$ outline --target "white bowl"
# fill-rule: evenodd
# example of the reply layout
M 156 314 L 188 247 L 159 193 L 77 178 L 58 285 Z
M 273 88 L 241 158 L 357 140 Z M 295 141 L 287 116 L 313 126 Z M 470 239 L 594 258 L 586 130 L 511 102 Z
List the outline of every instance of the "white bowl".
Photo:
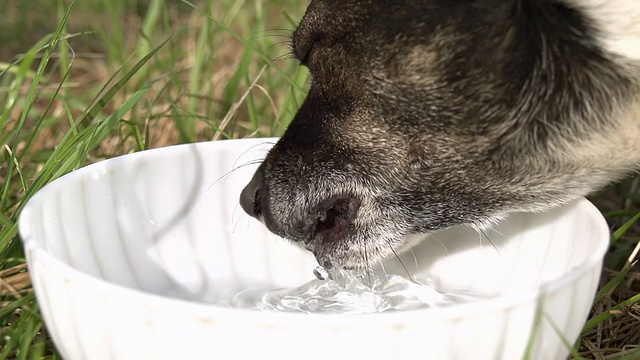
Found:
M 600 213 L 584 199 L 544 214 L 515 214 L 487 233 L 493 245 L 467 227 L 452 228 L 431 236 L 403 257 L 411 273 L 444 290 L 493 297 L 443 308 L 364 315 L 338 315 L 265 312 L 229 308 L 220 303 L 247 287 L 295 287 L 313 278 L 314 259 L 310 254 L 270 234 L 263 225 L 243 213 L 237 203 L 240 192 L 258 165 L 251 160 L 261 159 L 276 139 L 254 139 L 188 144 L 135 153 L 90 165 L 56 180 L 34 196 L 23 210 L 19 225 L 37 298 L 47 327 L 64 359 L 414 359 L 522 359 L 563 359 L 578 336 L 593 300 L 610 234 Z M 386 269 L 400 271 L 392 258 Z

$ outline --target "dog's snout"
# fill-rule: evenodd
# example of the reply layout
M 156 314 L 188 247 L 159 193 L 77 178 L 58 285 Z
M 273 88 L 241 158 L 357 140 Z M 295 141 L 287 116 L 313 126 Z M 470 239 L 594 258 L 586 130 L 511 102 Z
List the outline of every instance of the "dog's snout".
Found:
M 331 241 L 345 238 L 348 233 L 353 230 L 355 220 L 361 202 L 358 198 L 350 196 L 339 196 L 327 200 L 318 206 L 317 210 L 314 215 L 316 215 L 314 237 L 322 237 L 323 241 Z
M 260 219 L 263 214 L 264 188 L 263 178 L 260 171 L 257 171 L 250 182 L 246 186 L 241 193 L 240 200 L 240 204 L 244 211 L 251 216 Z

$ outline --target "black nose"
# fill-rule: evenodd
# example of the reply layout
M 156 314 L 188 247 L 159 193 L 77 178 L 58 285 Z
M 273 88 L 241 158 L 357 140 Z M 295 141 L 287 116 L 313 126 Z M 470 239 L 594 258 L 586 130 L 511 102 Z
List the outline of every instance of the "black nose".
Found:
M 301 240 L 310 246 L 312 240 L 324 243 L 337 243 L 346 238 L 354 231 L 356 217 L 362 201 L 356 197 L 348 195 L 337 195 L 326 199 L 314 207 L 305 209 L 294 209 L 293 213 L 299 215 L 286 219 L 275 219 L 268 212 L 264 178 L 262 173 L 259 169 L 242 191 L 240 197 L 240 205 L 247 214 L 264 222 L 268 229 L 275 233 L 285 233 L 293 240 L 297 241 Z
M 257 171 L 250 182 L 246 186 L 241 193 L 240 200 L 240 204 L 244 211 L 251 216 L 260 219 L 263 213 L 263 203 L 264 199 L 263 192 L 263 177 L 260 171 Z

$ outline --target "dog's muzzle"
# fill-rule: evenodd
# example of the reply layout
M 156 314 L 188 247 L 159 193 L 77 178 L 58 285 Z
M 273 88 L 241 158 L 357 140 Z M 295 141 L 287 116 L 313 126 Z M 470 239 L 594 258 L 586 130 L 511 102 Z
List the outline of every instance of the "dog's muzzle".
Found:
M 361 204 L 361 200 L 353 196 L 338 194 L 323 200 L 309 208 L 288 208 L 285 213 L 292 214 L 286 218 L 278 218 L 272 213 L 267 197 L 269 192 L 265 183 L 262 171 L 258 170 L 243 190 L 240 197 L 240 205 L 246 213 L 264 223 L 270 231 L 294 241 L 303 242 L 304 247 L 314 252 L 315 247 L 332 243 L 338 243 L 347 238 L 355 229 L 354 222 Z M 279 209 L 296 206 L 295 204 L 278 204 Z M 279 189 L 279 191 L 290 191 L 290 189 Z

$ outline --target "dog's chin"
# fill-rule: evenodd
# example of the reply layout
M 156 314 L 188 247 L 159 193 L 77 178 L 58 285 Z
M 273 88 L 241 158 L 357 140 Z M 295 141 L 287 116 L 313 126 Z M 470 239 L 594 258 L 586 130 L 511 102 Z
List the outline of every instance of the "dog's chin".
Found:
M 368 269 L 376 267 L 388 261 L 399 261 L 399 256 L 425 241 L 433 240 L 432 233 L 452 227 L 448 226 L 440 228 L 429 225 L 434 230 L 414 233 L 405 233 L 387 228 L 372 227 L 363 228 L 338 242 L 327 243 L 317 239 L 308 243 L 304 247 L 314 254 L 320 266 L 327 268 Z M 495 215 L 467 223 L 457 224 L 457 226 L 467 226 L 480 233 L 495 226 L 505 216 Z
M 406 248 L 415 245 L 415 243 L 409 243 L 409 238 L 387 233 L 375 235 L 373 234 L 366 235 L 359 233 L 355 233 L 345 239 L 341 239 L 340 243 L 325 243 L 321 241 L 313 241 L 303 246 L 308 250 L 316 257 L 318 264 L 327 269 L 341 268 L 352 269 L 369 269 L 378 266 L 383 261 L 388 258 L 394 257 Z
M 349 250 L 343 251 L 335 249 L 320 247 L 310 251 L 314 254 L 319 265 L 323 266 L 326 270 L 341 268 L 355 270 L 369 269 L 378 265 L 385 255 L 378 251 L 353 251 Z

